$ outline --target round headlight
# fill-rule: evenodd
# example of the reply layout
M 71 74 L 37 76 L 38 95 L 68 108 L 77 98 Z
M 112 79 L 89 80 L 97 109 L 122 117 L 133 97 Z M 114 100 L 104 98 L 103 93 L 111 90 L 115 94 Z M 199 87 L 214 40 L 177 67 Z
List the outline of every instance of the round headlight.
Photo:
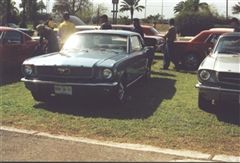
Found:
M 26 75 L 32 75 L 33 74 L 33 70 L 32 66 L 27 65 L 25 66 L 24 67 L 24 71 Z
M 200 79 L 204 81 L 207 81 L 210 77 L 211 76 L 209 71 L 205 70 L 202 70 L 199 75 Z
M 104 69 L 103 72 L 103 77 L 106 79 L 110 79 L 112 76 L 112 71 L 109 69 Z

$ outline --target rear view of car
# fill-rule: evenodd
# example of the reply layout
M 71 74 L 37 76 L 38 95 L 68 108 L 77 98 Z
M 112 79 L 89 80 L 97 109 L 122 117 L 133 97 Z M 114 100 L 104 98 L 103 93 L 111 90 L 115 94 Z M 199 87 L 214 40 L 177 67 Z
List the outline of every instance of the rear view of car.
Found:
M 226 109 L 230 109 L 227 104 L 232 104 L 239 109 L 240 105 L 240 33 L 231 33 L 222 35 L 218 40 L 212 53 L 204 59 L 200 66 L 198 70 L 198 79 L 199 81 L 196 87 L 199 88 L 199 96 L 198 103 L 200 109 L 210 112 L 216 112 L 220 106 Z
M 34 40 L 28 35 L 23 32 L 13 28 L 7 27 L 0 27 L 0 66 L 1 71 L 5 71 L 10 70 L 14 68 L 19 68 L 19 71 L 21 65 L 24 60 L 28 58 L 33 56 L 35 52 L 35 49 L 39 43 L 39 41 L 35 40 Z

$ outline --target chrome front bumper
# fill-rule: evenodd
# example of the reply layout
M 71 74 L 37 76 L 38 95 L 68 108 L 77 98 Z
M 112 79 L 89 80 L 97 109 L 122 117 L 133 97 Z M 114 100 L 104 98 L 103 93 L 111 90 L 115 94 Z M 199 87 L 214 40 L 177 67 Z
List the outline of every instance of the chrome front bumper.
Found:
M 214 87 L 202 85 L 203 84 L 199 83 L 195 85 L 195 87 L 203 90 L 216 91 L 223 92 L 236 93 L 240 93 L 240 90 L 231 89 L 218 87 Z
M 118 82 L 106 83 L 79 83 L 63 82 L 49 81 L 35 80 L 37 79 L 31 80 L 25 78 L 23 78 L 20 80 L 26 83 L 41 84 L 59 85 L 64 85 L 79 86 L 100 86 L 113 87 L 118 85 Z

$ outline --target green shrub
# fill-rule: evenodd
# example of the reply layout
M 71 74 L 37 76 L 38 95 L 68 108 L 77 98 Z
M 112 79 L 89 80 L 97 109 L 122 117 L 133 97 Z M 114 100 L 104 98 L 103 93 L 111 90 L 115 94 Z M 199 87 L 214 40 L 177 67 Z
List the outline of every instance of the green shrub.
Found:
M 177 15 L 175 19 L 176 19 L 176 25 L 178 32 L 181 36 L 193 36 L 199 33 L 200 31 L 214 27 L 215 21 L 216 23 L 216 18 L 210 14 L 197 12 L 185 12 Z

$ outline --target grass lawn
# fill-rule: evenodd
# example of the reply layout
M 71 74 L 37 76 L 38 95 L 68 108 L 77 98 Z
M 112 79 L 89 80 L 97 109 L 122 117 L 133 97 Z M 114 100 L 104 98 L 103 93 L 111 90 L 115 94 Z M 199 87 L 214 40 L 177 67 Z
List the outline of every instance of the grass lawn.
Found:
M 152 145 L 164 148 L 184 149 L 195 150 L 216 154 L 223 154 L 240 155 L 240 126 L 230 121 L 233 117 L 222 118 L 202 111 L 197 107 L 198 90 L 194 87 L 197 81 L 196 73 L 181 72 L 173 71 L 171 66 L 169 70 L 160 70 L 162 63 L 161 57 L 158 54 L 152 67 L 152 79 L 146 84 L 141 83 L 130 90 L 130 97 L 128 105 L 123 107 L 115 107 L 112 105 L 107 105 L 107 100 L 103 101 L 95 98 L 78 100 L 78 102 L 58 100 L 57 104 L 52 103 L 50 104 L 35 102 L 30 93 L 24 86 L 24 84 L 13 79 L 9 82 L 2 84 L 0 88 L 1 98 L 0 106 L 1 122 L 2 125 L 25 129 L 30 129 L 57 134 L 92 138 L 100 140 L 106 140 L 131 143 L 138 143 Z M 228 107 L 224 109 L 232 109 Z

